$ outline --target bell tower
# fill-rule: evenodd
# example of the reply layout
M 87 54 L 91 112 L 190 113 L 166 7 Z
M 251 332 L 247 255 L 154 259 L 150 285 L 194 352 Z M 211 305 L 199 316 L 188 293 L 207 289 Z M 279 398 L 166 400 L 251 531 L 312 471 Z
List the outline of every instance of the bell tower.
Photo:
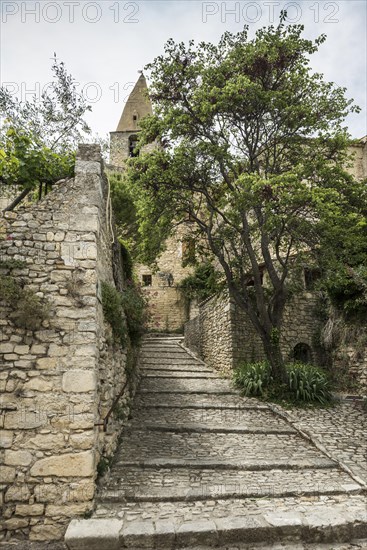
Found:
M 148 96 L 148 89 L 145 75 L 141 74 L 130 95 L 127 101 L 115 132 L 110 132 L 110 165 L 117 167 L 123 167 L 125 161 L 130 157 L 136 156 L 137 153 L 135 149 L 139 131 L 139 121 L 144 117 L 152 114 L 152 108 L 150 100 Z

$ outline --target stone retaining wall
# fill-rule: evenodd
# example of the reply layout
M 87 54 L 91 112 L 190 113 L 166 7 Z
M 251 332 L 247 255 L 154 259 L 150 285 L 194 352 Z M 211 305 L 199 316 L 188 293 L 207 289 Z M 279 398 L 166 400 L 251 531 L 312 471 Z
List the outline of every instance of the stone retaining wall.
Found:
M 1 399 L 1 491 L 3 514 L 0 537 L 28 537 L 32 540 L 50 540 L 62 538 L 69 518 L 88 513 L 93 507 L 97 466 L 101 455 L 110 455 L 115 447 L 122 416 L 121 408 L 106 433 L 100 425 L 126 381 L 126 351 L 113 343 L 111 327 L 104 320 L 101 299 L 101 281 L 114 284 L 113 269 L 112 238 L 106 222 L 106 186 L 99 146 L 80 146 L 74 179 L 59 182 L 41 202 L 9 214 L 1 223 L 0 261 L 19 260 L 25 263 L 25 267 L 0 270 L 3 275 L 11 274 L 39 297 L 49 302 L 49 315 L 40 328 L 33 331 L 16 327 L 5 302 L 0 302 L 0 386 L 3 393 Z M 127 408 L 133 388 L 130 384 L 122 397 L 122 408 Z
M 214 297 L 200 305 L 200 312 L 198 317 L 185 324 L 185 342 L 188 347 L 199 353 L 200 357 L 210 365 L 221 370 L 231 370 L 242 362 L 262 361 L 265 357 L 261 341 L 244 312 L 240 310 L 227 294 L 222 295 Z M 315 315 L 314 310 L 318 299 L 316 293 L 308 293 L 304 292 L 293 299 L 286 309 L 284 316 L 284 325 L 281 343 L 282 351 L 285 358 L 293 357 L 293 349 L 297 344 L 302 343 L 310 347 L 313 361 L 318 363 L 318 355 L 314 345 L 315 334 L 319 328 L 319 323 Z
M 227 293 L 210 299 L 199 306 L 199 315 L 185 324 L 185 345 L 211 366 L 220 370 L 230 371 L 242 362 L 252 362 L 264 360 L 265 356 L 261 341 L 244 312 L 239 309 L 234 302 L 230 300 Z M 302 292 L 294 297 L 285 309 L 281 345 L 283 356 L 286 360 L 292 360 L 294 356 L 294 349 L 297 344 L 306 344 L 310 350 L 310 361 L 315 364 L 326 366 L 325 353 L 322 349 L 320 339 L 321 322 L 317 314 L 317 307 L 319 298 L 317 292 Z M 366 336 L 362 326 L 348 344 L 339 345 L 331 355 L 332 367 L 338 378 L 347 376 L 355 385 L 355 393 L 367 393 L 367 359 Z

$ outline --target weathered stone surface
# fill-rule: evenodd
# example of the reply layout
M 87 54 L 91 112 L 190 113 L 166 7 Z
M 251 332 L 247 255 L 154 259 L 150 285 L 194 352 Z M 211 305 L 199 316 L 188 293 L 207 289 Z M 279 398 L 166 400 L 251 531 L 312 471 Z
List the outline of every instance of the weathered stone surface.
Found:
M 9 430 L 0 430 L 0 447 L 3 448 L 7 448 L 11 447 L 14 435 L 14 432 Z
M 64 373 L 62 381 L 62 388 L 64 392 L 81 393 L 92 391 L 96 390 L 96 376 L 94 372 L 86 370 L 72 370 Z
M 70 477 L 80 477 L 93 476 L 95 471 L 94 454 L 91 450 L 86 452 L 71 454 L 63 454 L 58 456 L 48 457 L 37 461 L 32 467 L 30 473 L 33 476 L 47 476 Z
M 40 524 L 32 527 L 30 532 L 29 539 L 32 541 L 45 541 L 60 540 L 64 534 L 65 528 L 61 526 L 49 524 Z
M 44 505 L 42 504 L 17 504 L 16 507 L 15 514 L 21 516 L 39 516 L 43 514 L 44 510 Z
M 27 451 L 14 451 L 7 449 L 5 452 L 4 464 L 8 465 L 21 466 L 25 466 L 29 465 L 32 461 L 32 454 Z
M 89 520 L 72 520 L 68 527 L 65 537 L 65 542 L 70 550 L 102 550 L 104 546 L 110 550 L 120 550 L 120 534 L 123 524 L 122 520 L 116 519 L 91 519 Z

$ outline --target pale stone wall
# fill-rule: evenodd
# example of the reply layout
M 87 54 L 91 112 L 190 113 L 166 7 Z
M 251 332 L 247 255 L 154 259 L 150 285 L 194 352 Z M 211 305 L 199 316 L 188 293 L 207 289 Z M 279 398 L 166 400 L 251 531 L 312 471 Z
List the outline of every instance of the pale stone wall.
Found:
M 153 270 L 149 266 L 137 265 L 136 272 L 140 284 L 142 284 L 144 275 L 151 275 L 153 284 L 142 288 L 147 297 L 150 305 L 149 309 L 150 315 L 149 328 L 155 330 L 174 331 L 180 329 L 187 320 L 190 314 L 189 305 L 185 303 L 185 299 L 178 287 L 179 283 L 193 271 L 193 268 L 189 266 L 183 267 L 183 241 L 190 233 L 190 228 L 184 224 L 178 227 L 174 237 L 168 238 L 165 244 L 165 249 L 157 260 L 158 270 Z M 169 284 L 169 275 L 173 275 L 173 280 Z
M 356 179 L 361 180 L 367 178 L 367 136 L 358 141 L 360 142 L 348 148 L 350 154 L 351 153 L 353 158 L 352 161 L 352 166 L 347 169 Z
M 253 362 L 265 359 L 263 347 L 259 337 L 246 315 L 226 294 L 214 297 L 200 305 L 200 312 L 198 317 L 185 325 L 185 344 L 197 353 L 198 349 L 201 358 L 210 365 L 220 370 L 230 371 L 242 362 Z M 298 294 L 287 306 L 284 315 L 284 321 L 281 342 L 281 347 L 284 358 L 289 360 L 293 355 L 293 348 L 300 343 L 306 344 L 312 349 L 312 361 L 318 363 L 318 355 L 313 343 L 319 327 L 314 309 L 318 299 L 316 293 L 304 293 Z
M 96 467 L 101 454 L 109 454 L 115 449 L 120 420 L 115 418 L 106 434 L 100 425 L 126 380 L 126 352 L 113 344 L 110 326 L 104 321 L 100 294 L 101 280 L 114 284 L 111 239 L 105 219 L 106 190 L 99 148 L 95 146 L 81 146 L 76 164 L 75 179 L 60 182 L 41 202 L 7 215 L 7 219 L 2 221 L 3 238 L 0 242 L 1 260 L 14 259 L 26 262 L 26 267 L 10 271 L 14 277 L 23 279 L 25 286 L 50 303 L 50 315 L 39 330 L 31 331 L 15 327 L 9 316 L 10 310 L 0 301 L 0 382 L 3 393 L 1 399 L 1 494 L 4 506 L 1 536 L 29 536 L 31 540 L 49 540 L 61 538 L 70 518 L 91 511 L 95 490 Z M 128 404 L 133 385 L 128 387 L 122 399 L 122 404 Z M 8 274 L 9 270 L 1 269 L 2 274 Z

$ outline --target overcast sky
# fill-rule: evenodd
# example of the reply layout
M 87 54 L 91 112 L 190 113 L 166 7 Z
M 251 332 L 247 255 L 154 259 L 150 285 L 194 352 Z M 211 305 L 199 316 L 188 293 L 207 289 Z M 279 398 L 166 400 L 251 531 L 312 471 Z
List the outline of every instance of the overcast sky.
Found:
M 358 138 L 366 135 L 366 52 L 367 0 L 345 0 L 329 1 L 301 0 L 289 2 L 267 0 L 257 1 L 141 0 L 127 1 L 104 0 L 96 2 L 82 1 L 15 1 L 1 0 L 1 82 L 7 84 L 8 89 L 22 97 L 39 91 L 50 79 L 51 59 L 55 51 L 84 90 L 93 108 L 88 120 L 94 132 L 102 136 L 116 129 L 125 101 L 139 75 L 138 71 L 162 52 L 164 43 L 171 37 L 177 41 L 200 40 L 216 42 L 225 30 L 238 31 L 247 23 L 252 33 L 258 28 L 277 21 L 281 8 L 288 5 L 289 20 L 304 24 L 306 35 L 312 39 L 325 32 L 328 39 L 312 59 L 313 69 L 324 73 L 327 79 L 347 88 L 348 97 L 353 97 L 362 108 L 360 115 L 350 116 L 347 122 L 351 135 Z

